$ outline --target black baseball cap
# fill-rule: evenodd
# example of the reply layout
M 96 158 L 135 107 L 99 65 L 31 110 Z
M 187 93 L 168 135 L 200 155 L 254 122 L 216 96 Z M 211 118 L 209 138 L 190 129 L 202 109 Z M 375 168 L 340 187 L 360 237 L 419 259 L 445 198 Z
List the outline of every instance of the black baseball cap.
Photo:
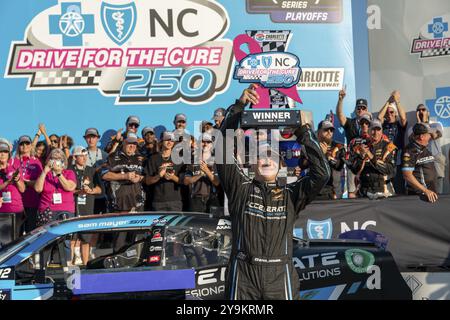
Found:
M 322 130 L 323 128 L 323 130 L 330 129 L 330 128 L 335 129 L 335 128 L 332 122 L 327 120 L 326 120 L 319 122 L 318 130 Z
M 368 105 L 368 101 L 365 99 L 361 99 L 363 98 L 359 99 L 356 102 L 356 108 L 360 106 L 365 106 L 367 109 Z
M 414 125 L 413 130 L 414 135 L 418 135 L 430 133 L 433 133 L 434 131 L 428 124 L 424 123 L 418 123 Z

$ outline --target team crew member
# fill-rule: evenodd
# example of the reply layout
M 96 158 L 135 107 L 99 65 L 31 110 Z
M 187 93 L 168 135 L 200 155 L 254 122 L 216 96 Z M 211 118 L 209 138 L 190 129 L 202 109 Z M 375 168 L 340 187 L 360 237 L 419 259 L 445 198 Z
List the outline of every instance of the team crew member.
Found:
M 413 195 L 425 195 L 429 202 L 436 202 L 438 198 L 436 191 L 437 174 L 434 162 L 434 157 L 427 147 L 431 138 L 433 131 L 428 124 L 422 123 L 418 123 L 413 128 L 413 140 L 404 150 L 402 161 L 402 169 L 404 177 L 407 183 L 407 193 Z
M 334 200 L 338 198 L 337 191 L 340 190 L 340 183 L 341 171 L 345 164 L 346 151 L 344 145 L 338 143 L 333 141 L 333 137 L 335 129 L 334 125 L 329 121 L 326 120 L 319 123 L 317 137 L 321 148 L 327 160 L 329 165 L 332 170 L 332 174 L 328 182 L 324 187 L 316 198 L 318 200 Z M 299 162 L 302 164 L 301 169 L 305 169 L 309 168 L 309 163 L 306 152 L 303 152 Z
M 337 105 L 336 112 L 337 116 L 342 127 L 344 128 L 346 137 L 347 143 L 348 144 L 354 139 L 360 136 L 361 127 L 360 126 L 360 120 L 362 116 L 369 113 L 367 99 L 358 99 L 356 103 L 355 112 L 356 118 L 348 118 L 344 115 L 343 108 L 343 103 L 346 96 L 346 90 L 345 88 L 339 92 L 339 97 Z M 349 198 L 356 198 L 356 191 L 355 176 L 349 169 L 347 172 L 348 194 Z
M 154 129 L 151 127 L 144 127 L 141 133 L 144 140 L 140 145 L 139 148 L 139 152 L 145 159 L 149 159 L 152 155 L 157 153 L 159 149 L 158 146 L 158 142 L 155 133 Z
M 32 142 L 30 136 L 23 136 L 19 138 L 18 147 L 16 154 L 16 158 L 12 159 L 12 164 L 14 168 L 20 168 L 20 173 L 25 184 L 26 189 L 22 196 L 25 214 L 25 220 L 24 229 L 26 233 L 30 232 L 36 228 L 36 222 L 39 203 L 39 194 L 35 191 L 34 186 L 36 179 L 39 177 L 43 170 L 41 161 L 32 155 Z
M 126 124 L 126 129 L 125 133 L 122 133 L 123 129 L 118 130 L 116 135 L 112 137 L 112 139 L 108 144 L 105 149 L 108 154 L 110 155 L 117 151 L 122 149 L 122 145 L 125 138 L 126 139 L 130 133 L 136 135 L 137 137 L 137 131 L 140 125 L 140 121 L 139 117 L 135 116 L 129 116 L 126 121 L 125 126 Z
M 145 197 L 141 182 L 144 180 L 143 169 L 143 164 L 137 152 L 138 139 L 134 133 L 129 133 L 123 144 L 121 149 L 108 157 L 108 165 L 102 172 L 102 177 L 107 183 L 107 192 L 110 212 L 129 212 L 133 210 L 142 211 L 144 207 Z
M 226 110 L 223 108 L 217 108 L 214 112 L 213 119 L 215 124 L 214 127 L 216 129 L 220 129 L 222 123 L 225 117 Z
M 202 136 L 202 157 L 200 165 L 187 165 L 186 172 L 183 180 L 185 185 L 190 186 L 190 199 L 189 203 L 191 212 L 201 212 L 210 213 L 212 207 L 220 207 L 218 189 L 220 182 L 215 167 L 212 155 L 212 136 L 205 132 Z
M 260 150 L 263 154 L 267 151 L 266 156 L 260 157 L 254 168 L 257 176 L 252 181 L 242 172 L 236 160 L 234 164 L 219 164 L 225 162 L 227 150 L 233 150 L 234 146 L 228 146 L 224 143 L 224 147 L 217 150 L 216 166 L 228 200 L 232 224 L 233 241 L 231 258 L 229 264 L 226 290 L 228 298 L 235 300 L 278 299 L 299 299 L 299 278 L 292 262 L 293 249 L 292 242 L 294 224 L 301 210 L 314 199 L 329 179 L 330 170 L 326 160 L 308 125 L 304 124 L 304 117 L 302 117 L 302 127 L 295 131 L 299 143 L 305 147 L 312 165 L 308 176 L 294 183 L 281 187 L 276 184 L 280 160 L 275 158 L 277 154 L 265 146 Z M 255 90 L 256 86 L 252 86 L 245 90 L 239 100 L 229 109 L 221 129 L 225 137 L 227 129 L 238 129 L 239 121 L 244 108 L 249 103 L 258 104 L 259 97 Z M 223 162 L 217 160 L 223 158 Z
M 0 143 L 0 193 L 3 203 L 0 209 L 0 216 L 9 216 L 9 221 L 0 223 L 0 229 L 1 233 L 0 238 L 3 246 L 4 245 L 15 239 L 19 238 L 24 220 L 22 195 L 25 191 L 25 185 L 21 175 L 20 169 L 15 169 L 10 162 L 11 153 L 11 149 L 9 145 L 5 143 Z
M 172 150 L 175 143 L 175 135 L 171 132 L 163 132 L 161 136 L 161 149 L 160 153 L 153 155 L 149 160 L 146 167 L 146 184 L 154 187 L 153 188 L 152 211 L 182 211 L 183 207 L 181 191 L 181 183 L 180 176 L 182 168 L 182 165 L 174 163 L 171 158 Z
M 351 161 L 351 168 L 354 174 L 360 176 L 360 187 L 359 191 L 362 196 L 366 196 L 372 199 L 383 197 L 387 197 L 386 190 L 386 176 L 392 176 L 395 171 L 395 154 L 396 148 L 394 144 L 383 138 L 382 125 L 379 120 L 373 120 L 370 126 L 371 135 L 370 139 L 367 143 L 361 144 L 354 148 Z
M 48 223 L 52 221 L 68 219 L 75 216 L 75 211 L 74 192 L 76 188 L 76 178 L 75 173 L 71 170 L 67 170 L 68 164 L 65 154 L 61 149 L 53 149 L 50 153 L 43 171 L 36 181 L 35 186 L 36 192 L 40 193 L 40 202 L 38 210 L 38 214 L 37 225 L 40 226 Z

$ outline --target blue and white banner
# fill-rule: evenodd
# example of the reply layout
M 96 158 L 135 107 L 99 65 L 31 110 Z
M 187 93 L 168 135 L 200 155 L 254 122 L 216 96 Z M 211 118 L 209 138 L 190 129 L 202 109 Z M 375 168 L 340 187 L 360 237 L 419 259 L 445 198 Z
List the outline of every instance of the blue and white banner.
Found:
M 268 1 L 238 0 L 177 0 L 155 1 L 106 0 L 20 0 L 5 2 L 2 6 L 0 25 L 3 31 L 0 46 L 0 60 L 3 71 L 0 86 L 5 121 L 2 126 L 0 136 L 13 141 L 23 134 L 34 135 L 40 122 L 45 122 L 49 133 L 68 134 L 74 138 L 76 144 L 82 144 L 83 131 L 89 127 L 97 127 L 101 133 L 124 127 L 125 119 L 131 114 L 140 116 L 142 125 L 171 129 L 174 114 L 182 112 L 188 116 L 189 131 L 194 132 L 194 122 L 211 118 L 214 109 L 231 105 L 247 85 L 233 79 L 233 72 L 238 63 L 233 54 L 233 38 L 250 30 L 271 30 L 258 36 L 257 40 L 268 43 L 278 41 L 281 30 L 290 32 L 289 52 L 299 58 L 302 74 L 296 88 L 304 103 L 296 106 L 313 112 L 315 123 L 321 120 L 335 107 L 339 88 L 347 84 L 349 101 L 355 100 L 355 86 L 351 0 Z M 345 111 L 352 112 L 351 102 Z

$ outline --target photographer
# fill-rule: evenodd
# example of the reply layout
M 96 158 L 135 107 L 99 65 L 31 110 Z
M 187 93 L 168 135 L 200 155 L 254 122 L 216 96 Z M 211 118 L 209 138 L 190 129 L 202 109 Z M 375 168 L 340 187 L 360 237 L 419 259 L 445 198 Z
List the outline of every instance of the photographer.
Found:
M 43 171 L 35 183 L 35 191 L 40 194 L 40 201 L 38 211 L 37 225 L 41 226 L 53 221 L 67 219 L 75 216 L 75 211 L 74 192 L 76 188 L 76 178 L 75 173 L 71 170 L 67 170 L 68 162 L 64 152 L 60 149 L 54 149 L 50 152 Z
M 137 153 L 138 140 L 136 135 L 130 132 L 123 141 L 122 148 L 108 157 L 108 166 L 102 172 L 102 179 L 106 181 L 107 194 L 109 203 L 109 208 L 110 212 L 118 212 L 143 211 L 145 200 L 145 194 L 143 190 L 142 183 L 144 179 L 143 170 L 143 164 L 140 157 Z
M 24 193 L 26 188 L 25 184 L 20 173 L 20 168 L 14 168 L 10 162 L 11 156 L 11 150 L 9 145 L 5 143 L 0 143 L 0 190 L 3 202 L 0 208 L 0 215 L 5 216 L 9 215 L 10 218 L 6 224 L 0 225 L 0 227 L 2 234 L 1 238 L 8 239 L 11 241 L 21 237 L 21 231 L 24 220 L 24 209 L 22 201 L 22 193 Z M 4 246 L 7 243 L 3 243 Z
M 175 143 L 175 137 L 173 133 L 169 132 L 163 132 L 161 136 L 161 151 L 151 157 L 147 163 L 146 170 L 146 178 L 145 183 L 153 187 L 152 211 L 182 211 L 183 207 L 181 191 L 180 176 L 182 168 L 182 164 L 174 164 L 171 158 L 171 154 Z
M 201 161 L 199 165 L 187 165 L 186 172 L 183 180 L 185 185 L 190 187 L 190 202 L 189 210 L 192 212 L 203 212 L 208 213 L 211 211 L 211 207 L 218 207 L 220 206 L 218 190 L 220 183 L 217 173 L 215 169 L 214 160 L 212 156 L 212 151 L 213 143 L 211 135 L 207 133 L 203 133 L 201 137 L 202 148 Z

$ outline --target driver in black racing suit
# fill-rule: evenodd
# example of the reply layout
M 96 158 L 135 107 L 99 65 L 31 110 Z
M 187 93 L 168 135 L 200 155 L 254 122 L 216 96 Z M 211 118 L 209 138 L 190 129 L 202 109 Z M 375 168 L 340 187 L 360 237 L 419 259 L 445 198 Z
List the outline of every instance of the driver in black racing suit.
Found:
M 299 278 L 292 261 L 293 249 L 293 226 L 300 212 L 317 196 L 330 177 L 329 166 L 309 126 L 303 125 L 295 131 L 299 143 L 304 146 L 311 164 L 309 175 L 283 187 L 279 187 L 276 183 L 279 165 L 273 158 L 259 159 L 254 169 L 256 173 L 255 179 L 251 180 L 241 171 L 237 161 L 233 164 L 216 164 L 219 176 L 228 199 L 228 206 L 232 222 L 233 245 L 228 270 L 226 297 L 232 300 L 290 300 L 299 299 Z M 227 129 L 238 129 L 241 113 L 247 103 L 257 104 L 259 97 L 253 85 L 244 91 L 240 99 L 229 108 L 221 129 L 224 138 Z M 216 150 L 217 159 L 221 159 L 226 163 L 226 142 L 223 147 Z

